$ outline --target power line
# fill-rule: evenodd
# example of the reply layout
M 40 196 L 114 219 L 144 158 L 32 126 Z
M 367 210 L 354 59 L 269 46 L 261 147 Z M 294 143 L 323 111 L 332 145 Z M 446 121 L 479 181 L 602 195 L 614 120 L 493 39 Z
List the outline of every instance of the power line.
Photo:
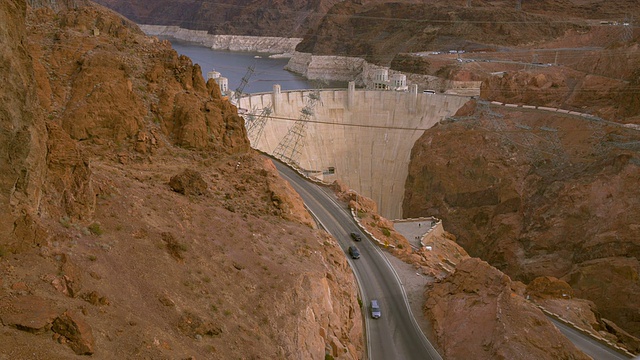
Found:
M 309 124 L 332 125 L 337 126 L 388 130 L 411 131 L 423 131 L 431 129 L 433 127 L 413 127 L 393 126 L 383 125 L 363 124 L 343 123 L 321 120 L 305 119 L 303 121 Z M 535 129 L 526 129 L 520 128 L 516 130 L 509 130 L 503 129 L 498 131 L 496 130 L 485 130 L 481 129 L 477 130 L 469 130 L 472 132 L 483 132 L 506 133 L 524 133 L 533 132 Z M 286 121 L 294 122 L 301 121 L 301 119 L 288 117 L 270 115 L 265 117 L 266 119 Z M 592 132 L 592 129 L 572 129 L 564 131 L 559 130 L 557 131 L 563 133 L 584 132 Z M 580 116 L 563 113 L 551 113 L 561 116 L 575 117 L 580 118 Z M 603 121 L 603 124 L 618 126 L 625 128 L 622 124 Z

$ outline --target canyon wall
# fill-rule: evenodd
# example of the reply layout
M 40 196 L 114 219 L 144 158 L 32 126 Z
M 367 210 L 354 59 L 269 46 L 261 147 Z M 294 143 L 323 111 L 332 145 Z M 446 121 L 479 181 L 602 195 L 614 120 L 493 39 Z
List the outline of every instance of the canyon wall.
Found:
M 38 1 L 38 8 L 28 8 L 23 0 L 0 1 L 0 76 L 5 80 L 0 90 L 0 259 L 0 358 L 68 359 L 80 354 L 102 359 L 127 358 L 242 358 L 357 359 L 363 356 L 362 315 L 357 297 L 357 284 L 342 250 L 331 236 L 317 229 L 296 193 L 278 175 L 273 163 L 250 149 L 242 119 L 212 80 L 205 84 L 199 67 L 173 50 L 168 42 L 147 37 L 132 23 L 102 8 L 69 0 L 70 8 L 63 7 L 63 1 Z
M 186 29 L 175 26 L 153 25 L 139 25 L 142 31 L 151 36 L 161 36 L 172 37 L 176 39 L 200 44 L 216 50 L 243 51 L 250 52 L 281 53 L 290 53 L 294 52 L 295 48 L 302 38 L 263 37 L 259 36 L 219 35 L 210 34 L 205 30 L 194 30 Z

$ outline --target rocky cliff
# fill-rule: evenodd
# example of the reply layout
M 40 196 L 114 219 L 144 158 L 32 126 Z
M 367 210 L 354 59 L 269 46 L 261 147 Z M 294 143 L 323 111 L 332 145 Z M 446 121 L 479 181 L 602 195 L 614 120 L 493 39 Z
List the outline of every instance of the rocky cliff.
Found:
M 142 30 L 148 35 L 155 36 L 169 37 L 210 47 L 217 50 L 256 52 L 273 53 L 293 53 L 297 44 L 303 39 L 299 38 L 291 38 L 256 36 L 228 35 L 214 35 L 202 30 L 190 30 L 174 26 L 154 25 L 139 25 Z
M 523 286 L 481 260 L 473 258 L 463 259 L 458 265 L 454 273 L 443 281 L 432 285 L 425 294 L 428 299 L 425 306 L 425 315 L 432 320 L 437 341 L 443 351 L 443 358 L 452 359 L 590 359 L 565 338 L 536 306 L 526 301 L 522 295 Z
M 340 359 L 359 359 L 363 351 L 361 313 L 356 297 L 356 284 L 344 256 L 334 240 L 315 229 L 298 196 L 278 177 L 274 166 L 250 150 L 242 119 L 213 82 L 205 84 L 199 68 L 171 49 L 169 44 L 146 37 L 135 25 L 102 8 L 77 2 L 31 2 L 32 8 L 20 0 L 0 3 L 0 52 L 2 79 L 0 114 L 2 129 L 0 200 L 2 204 L 0 248 L 0 313 L 2 353 L 11 358 L 67 359 L 79 353 L 101 358 L 251 358 L 256 357 L 324 359 L 327 354 Z
M 294 0 L 236 0 L 221 2 L 210 0 L 195 2 L 187 0 L 125 0 L 100 0 L 96 2 L 111 8 L 138 23 L 142 24 L 178 26 L 182 28 L 194 30 L 203 30 L 211 34 L 224 35 L 271 36 L 289 38 L 301 37 L 308 29 L 316 27 L 329 8 L 340 1 L 333 0 L 298 1 Z
M 604 318 L 612 320 L 636 336 L 640 334 L 640 326 L 634 315 L 639 309 L 637 276 L 640 269 L 637 259 L 638 197 L 636 184 L 640 175 L 638 144 L 640 135 L 637 131 L 619 124 L 592 121 L 579 117 L 546 112 L 470 103 L 459 111 L 458 116 L 427 131 L 413 148 L 404 204 L 404 216 L 411 217 L 432 215 L 442 218 L 447 228 L 470 255 L 481 257 L 513 278 L 527 283 L 541 276 L 552 276 L 567 281 L 575 292 L 575 296 L 593 301 Z

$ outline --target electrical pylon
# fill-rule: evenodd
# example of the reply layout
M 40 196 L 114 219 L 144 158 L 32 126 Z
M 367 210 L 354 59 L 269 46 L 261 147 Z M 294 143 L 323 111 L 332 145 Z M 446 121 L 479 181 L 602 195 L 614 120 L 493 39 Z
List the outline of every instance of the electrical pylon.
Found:
M 633 38 L 633 18 L 632 16 L 626 15 L 624 20 L 622 24 L 622 30 L 621 37 L 623 42 L 628 42 L 632 40 Z
M 245 116 L 245 126 L 247 130 L 247 135 L 249 139 L 251 144 L 255 147 L 258 143 L 262 134 L 266 123 L 266 119 L 271 115 L 272 111 L 271 105 L 263 108 L 260 114 L 256 115 L 257 111 L 253 111 L 253 112 Z
M 250 77 L 252 76 L 255 71 L 255 63 L 248 67 L 247 71 L 241 80 L 241 81 L 240 85 L 236 88 L 231 99 L 231 103 L 237 107 L 239 108 L 239 100 L 243 94 L 244 87 L 246 86 L 248 82 Z
M 288 131 L 284 138 L 282 139 L 273 152 L 273 156 L 285 162 L 296 165 L 302 149 L 304 146 L 304 139 L 306 135 L 306 127 L 308 122 L 314 114 L 314 109 L 316 104 L 320 98 L 320 94 L 318 90 L 315 90 L 309 94 L 305 107 L 301 110 L 301 114 L 292 127 Z

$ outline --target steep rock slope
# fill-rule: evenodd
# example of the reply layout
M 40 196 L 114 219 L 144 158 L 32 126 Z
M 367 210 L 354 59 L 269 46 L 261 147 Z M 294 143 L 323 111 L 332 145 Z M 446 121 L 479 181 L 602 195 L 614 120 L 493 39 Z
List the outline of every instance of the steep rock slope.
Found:
M 426 292 L 427 300 L 425 307 L 426 316 L 433 321 L 435 334 L 443 351 L 443 357 L 449 359 L 591 359 L 582 353 L 567 339 L 555 327 L 536 306 L 528 302 L 522 296 L 522 285 L 511 281 L 509 277 L 477 258 L 468 258 L 462 260 L 456 267 L 455 272 L 443 281 L 432 285 Z
M 311 30 L 297 47 L 297 51 L 311 53 L 318 55 L 337 55 L 361 57 L 374 64 L 389 66 L 394 58 L 399 53 L 439 50 L 443 51 L 463 49 L 469 50 L 494 49 L 499 46 L 513 46 L 553 39 L 570 29 L 577 29 L 581 27 L 567 22 L 559 23 L 552 18 L 531 13 L 520 12 L 497 4 L 484 4 L 479 7 L 467 8 L 458 4 L 440 1 L 425 3 L 399 2 L 385 2 L 379 1 L 367 2 L 346 1 L 336 5 L 327 13 L 319 27 Z
M 318 231 L 291 188 L 279 178 L 273 164 L 251 152 L 242 122 L 234 107 L 222 98 L 213 81 L 205 85 L 199 68 L 170 49 L 170 45 L 144 36 L 135 26 L 100 7 L 77 2 L 31 2 L 33 9 L 20 0 L 0 3 L 2 78 L 0 113 L 3 140 L 0 154 L 2 217 L 0 244 L 0 313 L 2 354 L 10 358 L 68 359 L 76 354 L 92 354 L 96 358 L 303 358 L 324 359 L 326 354 L 345 360 L 362 356 L 362 327 L 354 280 L 343 254 L 333 239 Z
M 111 8 L 139 24 L 166 25 L 172 25 L 194 30 L 205 30 L 212 34 L 233 35 L 292 37 L 300 37 L 309 29 L 315 27 L 329 8 L 340 1 L 334 0 L 320 0 L 308 1 L 286 0 L 234 0 L 222 2 L 211 0 L 196 1 L 182 0 L 163 0 L 159 1 L 141 0 L 98 0 L 97 2 Z
M 638 232 L 640 220 L 637 183 L 640 175 L 639 133 L 635 130 L 614 124 L 590 121 L 579 117 L 558 115 L 549 112 L 518 110 L 481 104 L 464 108 L 465 113 L 426 132 L 413 149 L 403 209 L 406 217 L 433 215 L 442 218 L 448 230 L 457 236 L 457 241 L 472 255 L 484 259 L 516 280 L 528 282 L 540 276 L 551 276 L 564 279 L 572 286 L 577 297 L 593 300 L 603 317 L 614 321 L 636 336 L 640 335 L 640 325 L 635 316 L 640 306 L 638 281 Z

